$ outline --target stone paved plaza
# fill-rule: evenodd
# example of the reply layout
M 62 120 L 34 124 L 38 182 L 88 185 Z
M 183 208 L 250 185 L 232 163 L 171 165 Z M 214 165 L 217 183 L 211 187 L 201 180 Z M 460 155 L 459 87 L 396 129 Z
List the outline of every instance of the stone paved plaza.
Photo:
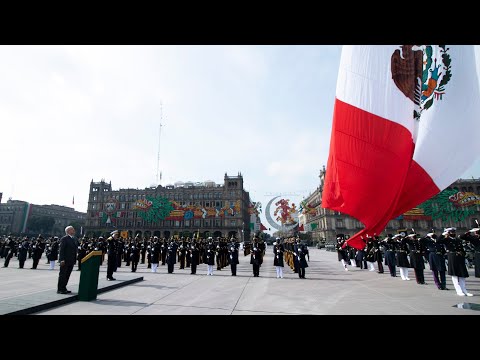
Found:
M 458 304 L 469 303 L 480 306 L 480 278 L 474 278 L 472 269 L 467 280 L 467 290 L 476 295 L 472 297 L 460 297 L 456 295 L 450 277 L 447 275 L 447 286 L 451 291 L 437 290 L 427 264 L 426 275 L 427 285 L 416 285 L 413 269 L 409 273 L 410 281 L 402 281 L 400 277 L 393 278 L 387 273 L 381 274 L 349 267 L 350 271 L 344 271 L 338 261 L 336 252 L 314 249 L 310 249 L 310 260 L 305 279 L 300 279 L 289 267 L 284 267 L 284 279 L 277 279 L 273 265 L 272 247 L 269 246 L 258 278 L 254 278 L 248 256 L 244 257 L 242 251 L 236 277 L 231 276 L 229 267 L 214 272 L 214 276 L 206 276 L 206 265 L 197 266 L 197 275 L 190 275 L 190 269 L 179 270 L 177 263 L 173 274 L 167 274 L 166 266 L 159 266 L 158 273 L 154 274 L 143 264 L 139 264 L 137 273 L 133 273 L 123 265 L 115 275 L 123 278 L 143 276 L 143 281 L 100 294 L 95 302 L 76 302 L 51 309 L 37 314 L 126 314 L 144 315 L 155 314 L 165 315 L 184 314 L 240 315 L 245 314 L 311 314 L 315 315 L 372 314 L 439 314 L 480 315 L 480 311 L 458 308 Z M 15 302 L 15 298 L 27 294 L 34 296 L 49 290 L 56 292 L 58 269 L 50 271 L 43 257 L 37 270 L 31 270 L 31 259 L 27 260 L 25 269 L 18 269 L 18 263 L 14 258 L 8 268 L 0 268 L 0 301 Z M 74 293 L 78 291 L 79 272 L 75 267 L 68 286 Z M 106 262 L 101 268 L 100 278 L 104 280 L 106 273 Z

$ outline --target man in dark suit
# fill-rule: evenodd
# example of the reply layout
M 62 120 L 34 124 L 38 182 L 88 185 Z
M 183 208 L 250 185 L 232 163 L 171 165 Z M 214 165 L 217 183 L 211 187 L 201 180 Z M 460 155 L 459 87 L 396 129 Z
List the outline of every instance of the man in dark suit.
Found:
M 239 258 L 238 243 L 236 243 L 234 238 L 232 236 L 229 251 L 229 260 L 231 267 L 231 272 L 232 276 L 236 276 L 237 268 L 238 263 L 239 265 Z
M 59 251 L 60 271 L 58 280 L 57 293 L 62 294 L 68 294 L 72 291 L 67 290 L 66 286 L 69 280 L 71 273 L 76 261 L 78 243 L 74 236 L 75 234 L 75 229 L 71 226 L 66 226 L 65 231 L 66 235 L 60 240 Z

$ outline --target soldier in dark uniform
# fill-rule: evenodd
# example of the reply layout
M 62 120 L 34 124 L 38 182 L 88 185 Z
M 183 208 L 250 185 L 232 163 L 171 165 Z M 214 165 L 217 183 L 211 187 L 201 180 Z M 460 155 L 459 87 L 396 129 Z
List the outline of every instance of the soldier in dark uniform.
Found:
M 199 252 L 198 247 L 194 240 L 193 239 L 189 250 L 191 259 L 191 274 L 196 274 L 196 269 L 199 262 Z
M 180 263 L 179 269 L 184 269 L 185 267 L 186 248 L 186 244 L 184 240 L 181 241 L 178 251 L 178 257 L 179 265 Z
M 375 254 L 374 259 L 377 263 L 378 268 L 378 272 L 379 274 L 384 273 L 383 262 L 382 252 L 380 248 L 380 244 L 379 237 L 375 235 L 373 245 L 374 243 L 374 252 Z
M 189 237 L 187 237 L 186 243 L 185 245 L 186 251 L 185 255 L 186 265 L 187 268 L 190 268 L 191 264 L 191 251 L 190 253 L 191 245 L 191 241 Z
M 147 247 L 147 240 L 148 239 L 144 238 L 141 243 L 142 244 L 141 249 L 141 264 L 145 264 L 145 259 Z
M 86 256 L 88 247 L 87 241 L 84 237 L 81 241 L 81 242 L 78 247 L 78 251 L 77 256 L 78 266 L 77 271 L 80 271 L 81 269 L 81 260 Z
M 37 269 L 37 267 L 43 253 L 44 247 L 43 249 L 44 244 L 42 243 L 43 237 L 39 236 L 39 237 L 34 244 L 33 247 L 32 257 L 33 261 L 32 268 L 30 269 Z
M 276 267 L 276 272 L 277 278 L 283 278 L 284 257 L 284 248 L 282 244 L 280 242 L 280 238 L 276 238 L 276 242 L 273 243 L 274 263 L 273 265 Z
M 8 236 L 7 240 L 5 243 L 4 248 L 5 260 L 3 268 L 4 267 L 8 267 L 10 260 L 13 256 L 14 251 L 14 247 L 16 246 L 15 242 L 11 236 Z
M 356 255 L 356 249 L 353 247 L 348 245 L 348 241 L 347 243 L 346 250 L 350 265 L 353 267 L 357 267 L 356 260 L 355 261 Z M 346 241 L 348 236 L 348 234 L 345 238 Z
M 345 242 L 344 234 L 337 234 L 336 240 L 337 242 L 335 246 L 337 251 L 338 259 L 341 262 L 343 267 L 345 271 L 348 271 L 347 265 L 348 259 L 347 250 L 344 246 Z
M 298 257 L 296 254 L 298 253 L 299 244 L 299 240 L 300 239 L 297 238 L 293 239 L 293 259 L 294 273 L 298 273 L 299 270 Z
M 301 278 L 305 279 L 305 268 L 309 266 L 308 265 L 306 258 L 307 253 L 306 248 L 306 246 L 302 244 L 299 244 L 298 249 L 298 251 L 296 255 L 298 258 L 298 270 L 299 278 Z
M 107 280 L 112 281 L 112 280 L 116 280 L 113 276 L 113 272 L 117 271 L 116 270 L 117 258 L 116 249 L 117 251 L 117 240 L 119 236 L 119 234 L 118 230 L 115 230 L 111 232 L 111 236 L 107 239 Z
M 451 275 L 452 279 L 457 295 L 462 296 L 474 296 L 466 290 L 465 279 L 469 276 L 465 261 L 465 251 L 461 239 L 456 237 L 456 230 L 454 227 L 445 229 L 444 233 L 439 238 L 439 242 L 444 243 L 447 250 L 448 264 L 448 275 Z
M 160 259 L 161 247 L 158 237 L 155 236 L 153 242 L 154 243 L 150 245 L 151 249 L 151 266 L 152 272 L 156 273 L 159 263 Z
M 253 241 L 252 247 L 250 263 L 253 267 L 253 273 L 254 277 L 259 277 L 260 265 L 261 267 L 262 261 L 262 250 L 259 248 L 258 239 L 254 238 L 254 243 Z
M 407 256 L 409 252 L 408 245 L 408 241 L 406 238 L 406 234 L 402 232 L 396 236 L 397 248 L 396 254 L 397 258 L 397 266 L 399 267 L 402 280 L 411 280 L 408 276 L 409 269 L 411 266 Z
M 47 238 L 45 245 L 45 254 L 47 259 L 46 264 L 49 265 L 50 263 L 48 259 L 51 251 L 51 244 L 53 241 L 53 237 L 48 239 Z
M 167 250 L 168 245 L 166 239 L 162 239 L 161 246 L 161 257 L 162 265 L 165 265 Z
M 207 275 L 213 275 L 213 267 L 215 264 L 215 246 L 211 237 L 208 238 L 208 243 L 206 246 L 205 250 L 204 261 L 207 265 Z
M 105 255 L 107 250 L 105 241 L 103 237 L 101 235 L 98 239 L 97 244 L 97 248 L 102 252 L 101 263 L 100 265 L 104 265 L 103 264 L 105 258 Z
M 32 257 L 33 247 L 34 240 L 32 237 L 31 241 L 30 246 L 28 250 L 28 258 L 30 259 Z
M 366 254 L 365 250 L 366 246 L 366 243 L 365 238 L 364 240 L 362 236 L 361 240 L 363 243 L 364 244 L 362 248 L 361 249 L 357 249 L 356 254 L 356 266 L 359 267 L 361 268 L 359 269 L 367 269 L 367 263 L 365 259 Z
M 54 269 L 55 263 L 58 259 L 58 252 L 59 248 L 58 237 L 54 237 L 53 242 L 51 242 L 50 247 L 50 251 L 48 255 L 47 256 L 48 262 L 49 260 L 50 268 L 48 269 L 52 270 Z
M 215 249 L 216 247 L 216 254 L 215 259 L 216 257 L 217 270 L 221 270 L 222 268 L 222 253 L 221 242 L 219 237 L 217 237 L 216 244 Z
M 397 244 L 392 234 L 388 234 L 386 238 L 381 242 L 385 250 L 385 265 L 387 265 L 389 269 L 390 274 L 392 277 L 396 277 L 396 260 L 395 253 L 397 246 Z
M 174 272 L 174 268 L 176 253 L 175 247 L 172 240 L 172 242 L 168 245 L 167 249 L 166 260 L 168 273 L 172 273 Z
M 421 239 L 428 252 L 428 258 L 430 269 L 432 272 L 435 284 L 439 290 L 448 290 L 446 287 L 446 270 L 445 257 L 446 251 L 445 247 L 443 243 L 437 241 L 437 235 L 431 232 Z
M 474 261 L 475 277 L 480 277 L 480 228 L 473 228 L 464 234 L 460 236 L 460 238 L 470 243 L 474 248 Z
M 138 242 L 132 242 L 130 246 L 130 252 L 131 268 L 131 272 L 136 272 L 137 268 L 140 258 L 140 252 L 142 244 Z
M 23 269 L 24 268 L 24 264 L 27 258 L 29 246 L 28 238 L 25 238 L 19 245 L 18 256 L 19 264 L 19 268 Z
M 116 266 L 117 268 L 121 267 L 122 263 L 122 258 L 124 251 L 125 246 L 124 243 L 123 238 L 119 237 L 117 240 L 116 257 L 117 255 Z
M 374 263 L 375 261 L 375 251 L 374 238 L 370 236 L 367 235 L 366 245 L 365 250 L 365 259 L 367 262 L 369 266 L 369 271 L 375 271 Z
M 424 264 L 424 258 L 426 250 L 425 245 L 421 242 L 417 236 L 418 235 L 414 233 L 407 236 L 407 240 L 409 247 L 410 251 L 409 256 L 410 254 L 410 260 L 411 266 L 414 268 L 417 285 L 418 284 L 426 285 L 424 274 L 425 265 Z
M 151 238 L 148 243 L 146 252 L 147 264 L 147 269 L 151 269 L 152 265 L 152 258 L 153 248 L 154 238 Z
M 232 276 L 236 276 L 237 268 L 238 263 L 239 265 L 239 247 L 238 242 L 237 244 L 232 236 L 230 245 L 228 251 L 228 256 L 231 268 L 231 274 Z
M 136 241 L 130 238 L 125 241 L 124 252 L 124 259 L 126 262 L 126 267 L 129 267 L 131 262 L 131 254 L 132 246 L 136 244 Z

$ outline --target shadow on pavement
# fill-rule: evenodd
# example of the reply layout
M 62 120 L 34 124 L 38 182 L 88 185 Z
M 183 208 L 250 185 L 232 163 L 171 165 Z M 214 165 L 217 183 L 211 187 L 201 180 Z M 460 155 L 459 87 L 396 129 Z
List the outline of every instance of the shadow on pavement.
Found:
M 118 300 L 98 299 L 93 303 L 100 305 L 119 306 L 146 306 L 150 303 L 132 301 Z

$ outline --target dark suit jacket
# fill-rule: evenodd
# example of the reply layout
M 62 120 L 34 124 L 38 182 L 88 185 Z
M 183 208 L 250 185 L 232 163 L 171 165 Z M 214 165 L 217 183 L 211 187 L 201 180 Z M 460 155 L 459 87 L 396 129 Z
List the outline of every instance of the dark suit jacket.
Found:
M 76 261 L 78 244 L 76 240 L 67 235 L 63 237 L 62 237 L 60 241 L 59 250 L 59 261 L 64 261 L 68 265 L 74 265 Z

